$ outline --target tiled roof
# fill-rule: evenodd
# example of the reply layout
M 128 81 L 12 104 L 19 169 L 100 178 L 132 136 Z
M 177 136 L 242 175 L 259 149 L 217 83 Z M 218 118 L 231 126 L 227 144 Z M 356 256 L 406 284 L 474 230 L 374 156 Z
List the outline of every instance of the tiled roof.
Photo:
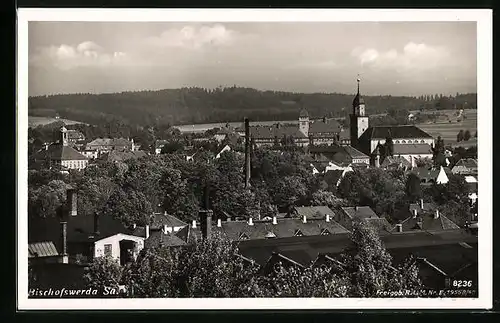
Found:
M 94 241 L 98 239 L 102 239 L 120 233 L 134 235 L 134 231 L 126 227 L 119 221 L 108 215 L 103 215 L 99 217 L 99 234 L 97 238 L 91 238 L 94 234 L 94 216 L 76 215 L 78 216 L 72 216 L 67 219 L 67 242 L 79 242 Z M 39 242 L 52 241 L 60 251 L 61 226 L 60 221 L 57 217 L 41 218 L 34 218 L 30 217 L 28 221 L 28 238 L 30 243 Z
M 397 166 L 406 167 L 410 167 L 412 166 L 410 162 L 405 158 L 400 156 L 387 156 L 382 162 L 380 166 L 383 167 Z
M 42 242 L 30 243 L 28 246 L 29 253 L 28 257 L 30 258 L 41 257 L 45 257 L 58 256 L 59 254 L 53 242 L 51 241 L 44 241 L 46 242 Z
M 394 144 L 393 153 L 395 155 L 399 155 L 416 154 L 421 155 L 428 154 L 432 154 L 432 148 L 430 145 L 426 144 Z
M 122 138 L 97 138 L 86 145 L 90 146 L 111 146 L 118 147 L 116 146 L 123 147 L 127 147 L 132 146 L 132 142 L 126 139 Z
M 159 231 L 154 231 L 150 234 L 149 238 L 144 241 L 145 247 L 158 247 L 163 245 L 165 247 L 170 247 L 186 245 L 186 242 L 173 233 L 165 233 L 161 230 L 157 230 Z
M 212 232 L 220 232 L 225 235 L 232 241 L 241 240 L 242 235 L 246 236 L 249 240 L 262 239 L 266 239 L 267 234 L 271 233 L 277 238 L 281 238 L 294 237 L 299 229 L 303 236 L 320 236 L 325 228 L 329 234 L 334 234 L 349 233 L 346 229 L 332 219 L 328 223 L 325 219 L 319 220 L 314 220 L 308 219 L 306 223 L 302 223 L 302 219 L 294 218 L 277 219 L 277 224 L 273 224 L 269 221 L 254 221 L 253 225 L 249 225 L 246 221 L 238 221 L 222 222 L 220 227 L 212 225 Z M 198 225 L 196 228 L 189 227 L 189 235 L 199 238 L 201 233 Z
M 400 125 L 396 126 L 380 126 L 370 127 L 367 131 L 371 131 L 371 139 L 384 139 L 390 136 L 393 139 L 418 138 L 432 138 L 432 136 L 421 129 L 413 125 Z
M 305 139 L 307 138 L 304 133 L 301 132 L 297 126 L 283 126 L 278 128 L 275 126 L 266 127 L 264 126 L 250 126 L 250 132 L 251 136 L 256 139 L 275 139 L 276 137 L 280 140 L 285 136 L 292 136 L 298 139 Z
M 150 221 L 150 227 L 155 228 L 162 228 L 165 224 L 169 227 L 181 227 L 189 225 L 174 216 L 167 214 L 166 215 L 161 213 L 156 213 L 151 216 Z
M 320 120 L 316 121 L 310 123 L 309 128 L 309 134 L 313 136 L 317 133 L 340 133 L 341 129 L 341 127 L 339 123 L 335 119 L 331 119 L 329 120 L 325 120 L 327 121 L 325 124 L 324 120 Z
M 333 220 L 334 213 L 329 207 L 325 206 L 311 206 L 307 207 L 294 207 L 295 212 L 300 216 L 306 216 L 307 219 L 315 219 L 313 218 L 321 219 L 325 219 L 326 215 L 328 214 Z
M 343 129 L 339 134 L 339 139 L 342 140 L 350 140 L 350 131 L 346 129 Z
M 44 159 L 48 158 L 52 160 L 87 160 L 88 158 L 81 154 L 72 147 L 62 145 L 57 143 L 58 144 L 53 144 L 48 147 L 48 150 L 42 150 L 36 155 L 35 159 Z
M 369 159 L 369 156 L 356 149 L 351 146 L 343 146 L 342 148 L 351 158 L 356 159 L 364 158 Z
M 433 217 L 436 210 L 432 211 L 424 211 L 417 212 L 416 218 L 412 214 L 406 219 L 401 222 L 403 231 L 419 230 L 432 231 L 448 230 L 455 229 L 459 229 L 459 226 L 457 225 L 445 216 L 440 214 L 438 218 Z M 397 229 L 394 227 L 394 231 Z M 425 204 L 424 207 L 425 210 Z
M 356 207 L 342 207 L 342 210 L 352 219 L 356 218 L 365 219 L 379 219 L 378 215 L 369 207 L 367 206 L 360 206 Z

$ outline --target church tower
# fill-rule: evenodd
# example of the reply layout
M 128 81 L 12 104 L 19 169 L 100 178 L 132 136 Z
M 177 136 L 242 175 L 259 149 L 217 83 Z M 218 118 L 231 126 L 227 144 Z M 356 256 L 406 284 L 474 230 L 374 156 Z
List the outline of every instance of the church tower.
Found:
M 309 137 L 309 133 L 308 135 L 309 129 L 309 116 L 307 111 L 304 107 L 300 112 L 299 117 L 299 130 L 307 137 Z
M 60 128 L 60 134 L 59 143 L 64 146 L 68 146 L 68 134 L 67 130 L 64 126 Z
M 361 136 L 367 129 L 369 125 L 369 118 L 365 114 L 365 103 L 363 99 L 360 94 L 360 88 L 359 86 L 360 80 L 358 77 L 357 82 L 357 94 L 353 101 L 353 110 L 350 116 L 350 132 L 351 146 L 358 149 L 360 148 L 358 142 L 358 140 Z

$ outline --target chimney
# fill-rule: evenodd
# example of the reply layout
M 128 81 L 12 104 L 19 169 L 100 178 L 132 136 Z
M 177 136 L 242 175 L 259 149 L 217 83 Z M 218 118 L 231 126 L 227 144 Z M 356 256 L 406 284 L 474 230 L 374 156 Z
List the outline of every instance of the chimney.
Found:
M 415 218 L 417 217 L 417 209 L 413 209 L 413 213 L 412 211 L 413 215 L 412 217 Z
M 330 222 L 330 215 L 328 214 L 326 214 L 326 222 Z
M 245 117 L 244 123 L 245 121 L 245 188 L 249 188 L 250 184 L 250 170 L 251 172 L 250 163 L 250 132 L 249 119 Z
M 358 206 L 355 206 L 354 209 L 357 213 L 358 210 Z
M 424 208 L 424 203 L 423 199 L 420 199 L 420 207 L 422 211 Z
M 221 219 L 219 219 L 221 218 L 217 219 L 217 227 L 219 227 L 219 229 L 222 225 Z
M 99 217 L 99 215 L 96 211 L 94 214 L 94 235 L 96 235 L 96 236 L 100 234 Z
M 200 221 L 200 225 L 202 233 L 203 238 L 207 240 L 210 239 L 211 234 L 212 218 L 212 210 L 200 210 L 199 213 Z
M 253 226 L 253 219 L 250 217 L 248 220 L 248 225 Z
M 272 220 L 272 224 L 275 225 L 277 224 L 277 217 L 275 216 L 273 216 Z
M 438 219 L 439 217 L 439 210 L 437 209 L 435 210 L 434 219 Z
M 304 214 L 302 222 L 305 223 L 307 223 L 307 218 Z
M 61 220 L 60 225 L 61 223 L 61 234 L 62 254 L 62 262 L 64 263 L 68 263 L 67 244 L 67 221 L 65 220 Z
M 325 124 L 328 123 L 328 120 L 326 116 L 324 118 L 323 116 L 323 121 Z
M 145 228 L 145 238 L 148 239 L 150 234 L 150 229 L 149 225 L 146 225 Z
M 165 224 L 163 229 L 166 234 L 168 231 L 168 226 L 169 225 Z
M 136 227 L 136 223 L 133 223 L 132 228 L 135 230 L 137 226 Z
M 67 207 L 69 211 L 69 216 L 77 216 L 77 194 L 75 190 L 75 189 L 72 188 L 67 190 Z
M 396 231 L 398 232 L 402 232 L 403 231 L 402 226 L 402 225 L 403 224 L 399 223 L 397 224 L 396 225 Z
M 196 220 L 193 220 L 192 223 L 192 228 L 196 228 Z

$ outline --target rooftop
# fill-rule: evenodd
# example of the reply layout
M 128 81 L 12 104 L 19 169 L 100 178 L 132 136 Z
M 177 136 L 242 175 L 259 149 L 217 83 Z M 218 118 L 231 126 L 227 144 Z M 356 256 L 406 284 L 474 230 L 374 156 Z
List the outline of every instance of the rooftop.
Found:
M 426 144 L 394 144 L 393 149 L 393 154 L 395 155 L 399 155 L 416 154 L 421 155 L 432 154 L 432 148 L 430 145 Z

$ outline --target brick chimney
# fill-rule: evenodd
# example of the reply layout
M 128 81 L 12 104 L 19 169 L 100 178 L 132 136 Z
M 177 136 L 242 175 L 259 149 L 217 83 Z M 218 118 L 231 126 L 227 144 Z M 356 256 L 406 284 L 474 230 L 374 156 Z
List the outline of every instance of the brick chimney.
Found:
M 302 221 L 303 223 L 307 223 L 307 218 L 304 214 Z
M 196 228 L 197 227 L 196 224 L 196 220 L 193 220 L 192 223 L 192 228 Z
M 396 225 L 396 231 L 398 232 L 402 232 L 403 231 L 402 226 L 402 225 L 403 224 L 399 223 L 397 224 Z
M 75 189 L 71 188 L 67 190 L 67 199 L 66 204 L 67 202 L 67 208 L 69 212 L 69 216 L 77 216 L 77 194 Z
M 434 219 L 438 219 L 440 214 L 439 215 L 439 211 L 440 210 L 436 209 L 434 215 Z
M 145 239 L 148 239 L 150 235 L 150 229 L 149 225 L 146 225 L 145 228 Z
M 254 224 L 253 223 L 253 219 L 250 217 L 248 220 L 248 225 L 253 226 Z
M 412 218 L 416 218 L 417 217 L 417 213 L 418 213 L 417 209 L 413 209 L 412 216 Z
M 424 200 L 422 199 L 420 199 L 420 207 L 423 211 L 424 207 Z
M 275 225 L 277 224 L 277 217 L 275 216 L 273 216 L 272 220 L 272 224 Z
M 203 239 L 209 240 L 211 236 L 212 216 L 212 210 L 201 210 L 199 211 L 200 225 L 201 228 Z
M 219 227 L 219 229 L 222 225 L 222 222 L 220 218 L 218 219 L 217 220 L 217 227 Z
M 250 159 L 250 132 L 249 119 L 247 118 L 246 117 L 244 121 L 245 125 L 245 188 L 249 188 L 250 186 L 250 173 L 251 169 L 250 164 L 251 160 Z
M 330 222 L 330 215 L 328 214 L 326 214 L 326 222 Z

